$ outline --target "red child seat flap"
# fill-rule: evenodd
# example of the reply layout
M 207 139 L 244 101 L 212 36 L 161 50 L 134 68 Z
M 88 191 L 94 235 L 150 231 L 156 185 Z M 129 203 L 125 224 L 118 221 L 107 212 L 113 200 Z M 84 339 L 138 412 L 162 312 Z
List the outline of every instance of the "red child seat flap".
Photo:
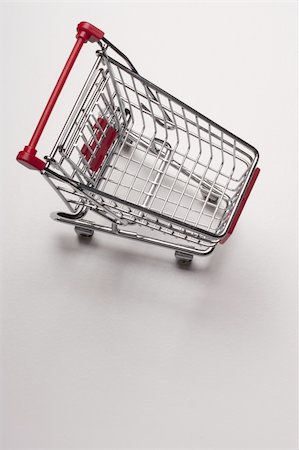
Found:
M 85 156 L 86 161 L 91 160 L 90 165 L 90 169 L 95 172 L 100 168 L 105 157 L 110 148 L 113 143 L 117 133 L 113 127 L 109 125 L 107 120 L 103 117 L 100 117 L 94 125 L 93 128 L 95 132 L 95 137 L 89 145 L 84 144 L 80 152 Z M 94 154 L 96 147 L 97 147 L 96 153 Z M 103 133 L 105 135 L 102 137 Z M 91 159 L 91 155 L 93 158 Z

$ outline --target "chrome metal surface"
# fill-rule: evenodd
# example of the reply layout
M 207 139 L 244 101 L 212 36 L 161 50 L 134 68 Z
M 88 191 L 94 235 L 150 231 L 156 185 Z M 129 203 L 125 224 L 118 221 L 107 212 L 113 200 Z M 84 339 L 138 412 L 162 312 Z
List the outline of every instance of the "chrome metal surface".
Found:
M 97 54 L 96 61 L 47 162 L 44 176 L 60 196 L 71 212 L 75 214 L 79 211 L 91 211 L 109 220 L 112 225 L 108 227 L 87 221 L 90 228 L 177 249 L 187 249 L 187 253 L 205 254 L 211 252 L 228 228 L 258 159 L 258 153 L 253 147 L 156 86 L 139 75 L 129 60 L 105 39 Z M 92 162 L 111 129 L 116 130 L 116 136 L 100 168 L 93 171 Z M 85 219 L 73 216 L 65 217 L 60 214 L 55 219 L 84 227 Z M 129 68 L 109 56 L 111 49 L 117 52 Z M 118 228 L 140 226 L 143 232 L 139 233 Z M 82 150 L 85 145 L 90 155 L 88 160 Z M 160 235 L 160 239 L 147 235 L 148 231 Z M 96 127 L 101 129 L 100 137 L 95 131 Z M 103 125 L 99 125 L 99 119 L 104 119 Z
M 82 219 L 78 219 L 67 217 L 59 212 L 54 212 L 50 214 L 53 220 L 81 228 L 87 227 L 92 230 L 99 231 L 117 236 L 126 238 L 142 242 L 156 245 L 170 249 L 175 250 L 180 250 L 184 252 L 196 255 L 207 255 L 211 253 L 214 249 L 214 247 L 206 247 L 205 250 L 196 248 L 195 246 L 184 245 L 175 243 L 160 239 L 155 238 L 148 236 L 143 235 L 138 233 L 125 230 L 116 229 L 113 223 L 111 227 L 99 224 L 95 222 Z

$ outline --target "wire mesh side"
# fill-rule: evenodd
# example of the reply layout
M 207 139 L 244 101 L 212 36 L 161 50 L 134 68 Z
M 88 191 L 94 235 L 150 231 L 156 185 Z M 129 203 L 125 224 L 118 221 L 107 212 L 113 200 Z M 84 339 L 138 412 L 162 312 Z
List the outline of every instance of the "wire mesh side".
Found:
M 99 57 L 89 82 L 52 154 L 52 161 L 63 175 L 82 184 L 96 188 L 116 200 L 135 205 L 136 213 L 130 222 L 139 224 L 143 216 L 139 209 L 145 208 L 162 216 L 170 222 L 181 222 L 185 231 L 190 227 L 217 237 L 225 230 L 255 163 L 256 155 L 253 148 L 160 89 L 105 55 Z M 95 157 L 110 126 L 118 133 L 100 170 L 94 172 L 82 152 L 83 145 L 87 147 L 91 155 L 91 159 Z M 106 119 L 106 124 L 99 139 L 95 132 L 95 127 L 100 117 Z M 111 204 L 106 205 L 115 215 L 115 207 Z M 151 220 L 142 224 L 150 228 Z
M 148 211 L 141 211 L 133 206 L 107 197 L 104 193 L 96 194 L 88 188 L 72 183 L 68 178 L 59 177 L 53 172 L 45 171 L 44 176 L 50 184 L 60 195 L 73 213 L 83 208 L 99 216 L 112 222 L 112 229 L 114 233 L 121 233 L 124 225 L 126 229 L 125 233 L 134 235 L 137 240 L 158 243 L 170 248 L 175 248 L 187 251 L 196 254 L 208 254 L 213 250 L 219 239 L 212 239 L 204 234 L 189 229 Z M 95 228 L 102 222 L 88 215 L 88 219 L 84 222 L 86 227 Z M 141 230 L 136 232 L 136 227 Z
M 252 167 L 255 155 L 251 149 L 219 128 L 207 119 L 204 119 L 177 100 L 116 63 L 108 61 L 109 72 L 114 83 L 116 96 L 123 109 L 129 109 L 131 120 L 123 140 L 119 144 L 99 180 L 99 189 L 122 199 L 140 206 L 144 206 L 170 218 L 219 234 L 224 229 Z

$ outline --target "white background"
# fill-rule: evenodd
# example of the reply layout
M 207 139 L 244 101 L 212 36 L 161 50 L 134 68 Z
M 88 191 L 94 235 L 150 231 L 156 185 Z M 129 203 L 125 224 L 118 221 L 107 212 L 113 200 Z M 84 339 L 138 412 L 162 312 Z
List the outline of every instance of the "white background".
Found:
M 297 23 L 296 2 L 196 3 L 120 3 L 2 4 L 2 106 L 2 179 L 4 183 L 2 231 L 3 293 L 3 449 L 90 449 L 115 448 L 278 449 L 297 448 L 296 427 L 296 341 L 297 319 L 296 292 L 296 177 Z M 195 258 L 190 271 L 178 268 L 170 251 L 99 234 L 88 244 L 79 243 L 71 227 L 50 221 L 49 212 L 63 208 L 58 197 L 37 173 L 27 170 L 15 162 L 16 153 L 27 144 L 50 92 L 74 42 L 76 24 L 83 20 L 90 21 L 106 32 L 106 36 L 126 53 L 143 75 L 257 147 L 261 155 L 260 166 L 262 171 L 232 238 L 206 259 Z M 38 148 L 43 155 L 49 152 L 76 93 L 94 59 L 95 46 L 88 44 L 84 48 Z

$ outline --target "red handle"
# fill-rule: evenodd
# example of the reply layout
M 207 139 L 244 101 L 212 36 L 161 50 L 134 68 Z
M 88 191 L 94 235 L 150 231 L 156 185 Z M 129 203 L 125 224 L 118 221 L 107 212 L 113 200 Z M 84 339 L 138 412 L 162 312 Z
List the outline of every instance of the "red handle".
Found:
M 102 31 L 87 22 L 82 22 L 78 24 L 77 29 L 76 42 L 64 67 L 52 93 L 45 108 L 29 143 L 23 150 L 18 153 L 17 160 L 22 164 L 31 169 L 40 170 L 40 171 L 44 169 L 46 163 L 35 155 L 37 152 L 36 147 L 57 100 L 63 87 L 74 64 L 84 43 L 88 41 L 95 42 L 103 38 L 104 34 Z
M 232 234 L 241 214 L 244 207 L 247 201 L 253 187 L 258 176 L 260 172 L 260 168 L 255 168 L 248 183 L 246 190 L 244 192 L 238 207 L 237 208 L 232 221 L 225 236 L 220 240 L 220 243 L 225 243 L 226 241 L 230 236 Z

